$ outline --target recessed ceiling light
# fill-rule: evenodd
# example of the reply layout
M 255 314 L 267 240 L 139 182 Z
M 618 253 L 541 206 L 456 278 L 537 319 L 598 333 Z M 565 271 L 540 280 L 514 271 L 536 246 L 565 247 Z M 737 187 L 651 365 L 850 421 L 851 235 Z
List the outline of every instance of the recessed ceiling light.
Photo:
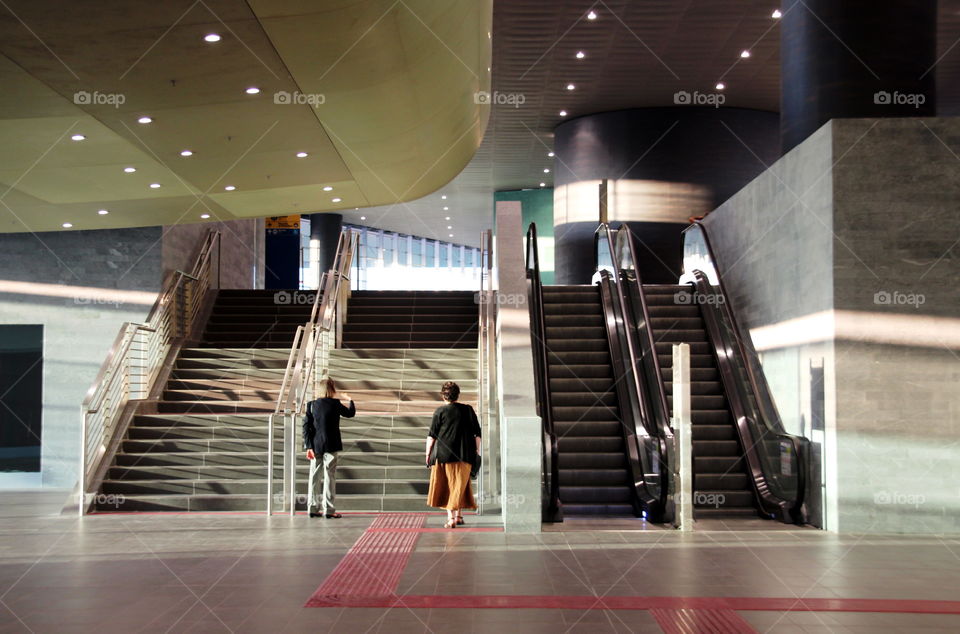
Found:
M 308 153 L 304 152 L 298 152 L 296 155 L 297 158 L 304 158 L 308 156 Z
M 152 183 L 148 186 L 151 188 L 156 189 L 161 187 L 161 184 L 157 183 Z
M 555 155 L 556 154 L 552 151 L 550 152 L 548 152 L 548 157 L 554 157 Z
M 210 214 L 206 213 L 202 214 L 201 214 L 200 218 L 202 219 L 206 219 L 210 218 Z
M 72 223 L 66 222 L 62 224 L 63 229 L 64 228 L 70 228 L 73 226 Z
M 588 20 L 594 20 L 598 17 L 595 11 L 591 10 L 586 16 Z
M 585 57 L 585 53 L 582 51 L 578 51 L 575 55 L 576 58 L 578 59 L 582 59 Z
M 550 169 L 548 168 L 544 168 L 543 172 L 545 173 L 549 173 L 550 171 Z
M 449 230 L 453 229 L 452 228 L 452 226 L 448 225 L 447 228 Z
M 567 116 L 567 111 L 563 110 L 562 109 L 559 113 L 559 116 L 563 117 Z
M 151 117 L 147 116 L 140 116 L 142 117 L 138 118 L 138 123 L 143 124 L 148 124 L 152 122 L 153 121 Z
M 361 216 L 360 219 L 362 220 L 366 220 L 366 216 Z
M 749 58 L 751 55 L 750 51 L 748 50 L 743 50 L 740 55 L 741 58 Z
M 338 197 L 336 197 L 330 200 L 334 203 L 338 203 L 342 201 L 342 199 Z
M 229 186 L 225 186 L 224 189 L 226 191 L 233 191 L 237 188 L 236 187 L 232 185 L 227 185 Z
M 543 182 L 542 182 L 538 185 L 542 188 L 543 186 L 544 188 L 546 184 Z
M 444 220 L 448 220 L 448 221 L 452 218 L 448 216 L 444 218 L 446 219 Z
M 719 90 L 724 90 L 726 86 L 725 85 L 723 82 L 718 82 L 716 85 L 716 89 Z
M 779 9 L 775 9 L 772 13 L 771 17 L 774 19 L 778 19 L 782 17 L 782 13 Z
M 221 36 L 216 33 L 212 33 L 205 35 L 203 39 L 207 42 L 213 43 L 221 41 Z
M 132 167 L 125 167 L 123 171 L 126 173 L 133 173 L 137 171 L 136 168 Z
M 193 155 L 193 151 L 186 149 L 180 152 L 181 156 L 188 157 Z
M 109 211 L 105 209 L 101 209 L 97 211 L 98 215 L 106 215 L 110 212 Z
M 257 87 L 248 87 L 245 92 L 248 94 L 253 95 L 258 94 L 261 90 Z
M 566 88 L 568 91 L 572 91 L 575 89 L 575 85 L 571 83 L 566 86 Z
M 81 134 L 76 134 L 71 136 L 71 140 L 76 141 L 80 141 L 85 140 L 85 136 Z
M 452 233 L 447 236 L 451 238 L 454 237 L 454 233 L 453 235 Z
M 444 206 L 443 209 L 444 211 L 448 211 L 449 209 L 449 207 L 448 206 Z
M 334 187 L 330 186 L 325 186 L 321 189 L 323 189 L 323 191 L 332 191 Z
M 447 196 L 446 195 L 442 195 L 441 198 L 442 200 L 446 200 L 447 198 Z

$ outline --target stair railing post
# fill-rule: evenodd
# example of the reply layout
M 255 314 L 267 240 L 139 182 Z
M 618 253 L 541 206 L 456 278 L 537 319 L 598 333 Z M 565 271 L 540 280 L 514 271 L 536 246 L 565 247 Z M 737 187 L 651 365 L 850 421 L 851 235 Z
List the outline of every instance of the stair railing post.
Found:
M 294 420 L 297 414 L 288 412 L 284 414 L 284 489 L 287 493 L 285 504 L 289 504 L 289 513 L 292 518 L 295 515 L 296 505 L 296 459 L 294 433 Z M 287 510 L 286 505 L 284 510 Z
M 693 531 L 693 475 L 690 364 L 689 343 L 673 344 L 672 382 L 673 386 L 673 409 L 674 413 L 672 424 L 674 431 L 675 455 L 678 459 L 674 461 L 674 481 L 679 489 L 674 492 L 675 504 L 675 526 L 682 531 Z
M 274 465 L 274 431 L 275 413 L 271 413 L 268 417 L 267 461 L 267 497 L 266 514 L 270 517 L 273 513 Z

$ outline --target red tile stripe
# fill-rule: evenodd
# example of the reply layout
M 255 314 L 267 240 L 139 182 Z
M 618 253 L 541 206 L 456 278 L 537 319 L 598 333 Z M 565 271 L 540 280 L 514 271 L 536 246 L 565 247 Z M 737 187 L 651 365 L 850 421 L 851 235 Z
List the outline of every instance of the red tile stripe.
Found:
M 656 620 L 665 634 L 752 634 L 757 631 L 733 610 L 725 609 L 671 609 L 656 608 L 649 610 Z
M 539 609 L 602 609 L 623 610 L 684 609 L 752 611 L 781 611 L 852 612 L 938 614 L 960 615 L 960 601 L 893 599 L 802 599 L 783 597 L 662 597 L 608 596 L 600 598 L 592 596 L 518 595 L 403 595 L 392 597 L 346 597 L 310 607 L 370 607 L 383 608 L 400 606 L 408 608 Z
M 358 539 L 341 561 L 307 602 L 305 607 L 320 607 L 356 599 L 363 600 L 373 600 L 394 597 L 400 578 L 419 537 L 418 531 L 388 529 L 420 529 L 426 520 L 426 514 L 391 514 L 378 516 L 367 531 Z

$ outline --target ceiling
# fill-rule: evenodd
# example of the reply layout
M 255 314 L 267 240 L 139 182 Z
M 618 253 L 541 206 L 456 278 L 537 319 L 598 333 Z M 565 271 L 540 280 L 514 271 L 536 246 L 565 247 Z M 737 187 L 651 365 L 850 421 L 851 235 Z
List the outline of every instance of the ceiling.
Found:
M 629 107 L 672 105 L 677 90 L 711 92 L 722 79 L 727 106 L 779 110 L 779 21 L 770 17 L 777 0 L 495 0 L 492 12 L 484 0 L 346 1 L 271 0 L 143 3 L 115 0 L 98 3 L 94 14 L 82 3 L 16 1 L 5 0 L 11 11 L 0 10 L 0 82 L 6 88 L 0 96 L 0 183 L 16 185 L 0 202 L 0 231 L 24 230 L 6 207 L 27 210 L 30 224 L 63 211 L 85 215 L 111 195 L 110 226 L 144 224 L 174 210 L 180 222 L 195 221 L 200 212 L 222 219 L 339 209 L 349 222 L 474 245 L 491 221 L 492 191 L 552 186 L 552 131 L 557 124 L 574 116 Z M 960 115 L 960 0 L 939 0 L 938 111 Z M 123 107 L 76 107 L 69 98 L 80 87 L 131 92 Z M 324 94 L 326 102 L 317 108 L 275 105 L 269 97 L 276 89 Z M 490 91 L 512 98 L 513 104 L 477 104 L 472 97 L 490 81 Z M 225 35 L 217 56 L 200 37 L 212 29 Z M 89 139 L 77 144 L 56 139 L 82 129 Z M 134 160 L 139 167 L 134 179 L 116 171 Z M 143 185 L 163 177 L 165 187 L 144 195 Z M 241 93 L 251 81 L 264 88 L 256 98 Z M 155 123 L 138 125 L 135 117 L 149 111 Z M 185 146 L 201 149 L 187 160 L 178 155 Z M 311 155 L 302 161 L 290 157 L 302 148 Z
M 438 193 L 403 205 L 346 212 L 352 222 L 365 215 L 367 223 L 402 232 L 404 226 L 440 223 L 438 214 L 453 201 L 453 234 L 476 246 L 480 231 L 489 227 L 492 216 L 492 191 L 552 186 L 553 159 L 548 156 L 553 147 L 553 130 L 560 122 L 576 116 L 633 107 L 672 106 L 674 93 L 681 90 L 711 92 L 720 79 L 725 83 L 726 106 L 778 111 L 780 95 L 779 51 L 780 41 L 779 21 L 770 17 L 779 0 L 496 0 L 494 6 L 492 90 L 525 96 L 523 106 L 492 105 L 487 133 L 476 155 L 462 173 Z M 948 116 L 960 114 L 960 0 L 939 0 L 937 81 L 939 112 Z M 595 20 L 586 19 L 591 8 L 598 14 Z M 745 48 L 752 53 L 747 60 L 739 56 Z M 581 60 L 575 56 L 579 50 L 586 54 Z M 573 92 L 566 89 L 568 82 L 575 85 Z
M 97 3 L 5 0 L 0 15 L 0 232 L 57 230 L 68 222 L 73 230 L 165 224 L 266 216 L 349 209 L 418 198 L 435 190 L 463 170 L 481 142 L 490 112 L 473 101 L 474 93 L 489 86 L 491 0 L 324 0 L 166 0 L 161 3 L 102 0 Z M 204 41 L 210 32 L 220 35 L 219 42 Z

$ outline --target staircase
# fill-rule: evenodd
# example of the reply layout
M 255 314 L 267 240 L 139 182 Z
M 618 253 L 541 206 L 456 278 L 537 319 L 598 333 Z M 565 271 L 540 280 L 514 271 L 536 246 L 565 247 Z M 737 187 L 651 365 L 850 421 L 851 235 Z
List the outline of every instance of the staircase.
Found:
M 182 348 L 160 401 L 135 417 L 94 502 L 97 511 L 265 511 L 268 417 L 275 409 L 295 330 L 309 319 L 313 296 L 308 292 L 220 290 L 199 347 Z M 370 347 L 331 350 L 329 372 L 341 389 L 356 400 L 357 417 L 340 420 L 344 446 L 338 465 L 337 510 L 392 511 L 424 511 L 429 475 L 424 463 L 425 440 L 434 411 L 441 403 L 439 391 L 443 381 L 454 380 L 462 387 L 461 401 L 475 406 L 477 391 L 477 309 L 471 293 L 361 293 L 350 304 L 344 339 Z M 297 420 L 294 431 L 297 454 L 298 508 L 304 508 L 308 474 Z M 275 444 L 274 495 L 282 491 L 282 446 Z M 276 429 L 277 442 L 283 431 Z
M 394 349 L 413 348 L 477 348 L 478 309 L 472 292 L 454 291 L 354 291 L 349 302 L 348 319 L 343 332 L 343 348 L 390 348 Z
M 161 399 L 153 405 L 145 403 L 133 421 L 95 500 L 97 511 L 254 511 L 265 510 L 268 414 L 274 412 L 296 326 L 309 320 L 312 294 L 299 291 L 220 290 L 199 347 L 181 349 Z M 276 493 L 281 492 L 280 469 L 276 468 Z
M 643 289 L 648 306 L 652 332 L 669 401 L 672 409 L 672 346 L 677 343 L 688 343 L 690 348 L 694 482 L 694 517 L 701 518 L 758 517 L 758 511 L 738 435 L 720 379 L 717 363 L 701 317 L 701 307 L 692 301 L 692 291 L 690 286 L 644 284 Z
M 599 286 L 543 286 L 543 297 L 549 385 L 554 426 L 558 439 L 559 494 L 565 515 L 635 515 L 630 482 L 607 336 L 604 324 Z

